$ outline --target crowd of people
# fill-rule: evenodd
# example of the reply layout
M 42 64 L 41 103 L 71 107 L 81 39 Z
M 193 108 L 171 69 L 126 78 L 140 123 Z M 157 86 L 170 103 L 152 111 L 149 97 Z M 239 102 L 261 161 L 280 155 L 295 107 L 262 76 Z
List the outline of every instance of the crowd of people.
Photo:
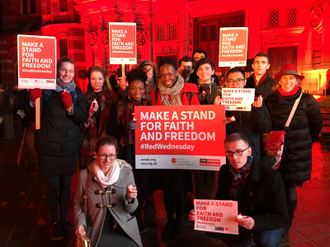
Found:
M 310 178 L 312 165 L 311 150 L 322 128 L 322 119 L 319 105 L 311 95 L 302 92 L 301 82 L 304 78 L 293 64 L 285 65 L 272 79 L 267 72 L 271 64 L 268 55 L 261 52 L 255 55 L 252 66 L 254 73 L 246 80 L 243 68 L 233 68 L 219 78 L 215 74 L 215 64 L 202 49 L 198 49 L 190 56 L 184 56 L 177 62 L 171 57 L 162 58 L 157 68 L 152 61 L 144 61 L 125 76 L 119 78 L 115 70 L 108 79 L 105 71 L 97 66 L 89 68 L 87 75 L 89 83 L 85 94 L 75 85 L 75 63 L 69 58 L 60 58 L 57 64 L 56 90 L 19 90 L 20 107 L 27 113 L 22 125 L 29 131 L 39 165 L 41 177 L 45 178 L 47 185 L 46 202 L 51 218 L 50 237 L 54 240 L 63 239 L 63 233 L 88 234 L 92 246 L 124 246 L 142 246 L 139 233 L 146 231 L 142 212 L 146 198 L 151 197 L 155 190 L 162 190 L 167 217 L 167 223 L 162 231 L 163 241 L 180 237 L 183 231 L 183 214 L 188 192 L 194 192 L 194 199 L 238 200 L 238 212 L 245 216 L 235 218 L 239 226 L 239 235 L 207 233 L 211 237 L 220 239 L 230 246 L 246 246 L 253 240 L 257 246 L 280 246 L 281 236 L 290 229 L 297 204 L 296 186 L 300 186 Z M 222 101 L 222 88 L 255 88 L 255 100 L 250 111 L 226 111 L 224 121 L 226 132 L 225 147 L 227 160 L 218 171 L 196 171 L 172 169 L 157 170 L 135 169 L 135 141 L 134 132 L 138 125 L 134 116 L 135 106 L 166 105 L 219 105 Z M 263 133 L 279 130 L 286 130 L 282 159 L 278 170 L 273 170 L 264 158 Z M 12 99 L 2 84 L 0 98 L 0 114 L 5 135 L 4 141 L 11 140 L 14 136 L 12 128 Z M 80 170 L 74 202 L 74 225 L 68 220 L 72 176 L 77 172 L 77 163 Z M 34 129 L 34 106 L 37 98 L 41 98 L 41 127 L 38 131 Z M 297 97 L 300 101 L 289 127 L 284 126 Z M 189 220 L 195 220 L 195 211 L 190 210 Z

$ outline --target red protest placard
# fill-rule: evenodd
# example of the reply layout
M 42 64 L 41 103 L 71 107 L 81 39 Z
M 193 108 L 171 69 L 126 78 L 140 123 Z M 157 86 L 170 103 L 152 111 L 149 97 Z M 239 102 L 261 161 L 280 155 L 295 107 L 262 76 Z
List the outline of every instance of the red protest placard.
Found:
M 110 64 L 137 64 L 136 40 L 136 23 L 113 23 L 109 22 L 109 50 Z
M 18 84 L 19 88 L 30 89 L 36 88 L 47 89 L 56 89 L 56 41 L 55 37 L 43 36 L 18 35 L 18 45 L 17 43 L 18 51 Z
M 219 67 L 245 66 L 246 66 L 247 55 L 248 35 L 248 27 L 239 27 L 235 28 L 231 27 L 232 28 L 220 28 L 219 52 Z
M 202 105 L 198 106 L 139 106 L 135 107 L 135 115 L 138 127 L 135 130 L 136 169 L 178 169 L 201 170 L 219 170 L 220 166 L 225 163 L 225 151 L 223 143 L 225 136 L 225 125 L 223 121 L 225 117 L 224 106 L 218 105 Z

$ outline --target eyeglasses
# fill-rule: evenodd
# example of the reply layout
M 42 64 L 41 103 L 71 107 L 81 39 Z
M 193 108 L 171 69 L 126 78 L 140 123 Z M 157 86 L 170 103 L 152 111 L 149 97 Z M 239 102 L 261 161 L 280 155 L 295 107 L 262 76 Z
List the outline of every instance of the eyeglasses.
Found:
M 104 154 L 98 154 L 98 156 L 99 156 L 101 160 L 106 160 L 104 159 L 110 158 L 111 160 L 116 158 L 117 156 L 117 154 L 112 154 L 108 155 Z
M 241 150 L 237 150 L 233 152 L 231 151 L 225 151 L 225 153 L 227 156 L 228 157 L 232 157 L 234 153 L 236 156 L 242 156 L 244 151 L 245 151 L 250 147 L 245 148 L 247 149 Z
M 239 78 L 235 80 L 227 80 L 227 82 L 230 86 L 231 85 L 235 83 L 239 85 L 243 83 L 245 79 Z

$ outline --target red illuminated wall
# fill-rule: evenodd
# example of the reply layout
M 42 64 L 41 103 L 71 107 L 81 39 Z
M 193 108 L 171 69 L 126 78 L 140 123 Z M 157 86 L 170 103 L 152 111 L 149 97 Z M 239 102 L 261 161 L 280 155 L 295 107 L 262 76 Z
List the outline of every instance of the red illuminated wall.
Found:
M 261 51 L 268 52 L 271 58 L 271 66 L 269 72 L 273 76 L 285 63 L 294 63 L 306 77 L 302 85 L 303 89 L 312 93 L 322 94 L 326 87 L 326 72 L 330 67 L 330 49 L 329 2 L 309 0 L 304 1 L 288 0 L 271 1 L 247 0 L 239 0 L 232 2 L 205 0 L 188 1 L 174 0 L 132 0 L 96 0 L 92 1 L 80 0 L 53 1 L 49 0 L 36 1 L 35 13 L 22 13 L 21 1 L 13 0 L 11 5 L 3 6 L 3 30 L 0 39 L 0 50 L 2 79 L 8 83 L 15 83 L 15 58 L 16 34 L 21 33 L 39 34 L 55 36 L 58 42 L 58 55 L 67 55 L 73 58 L 77 64 L 77 81 L 80 87 L 84 87 L 83 72 L 93 65 L 98 65 L 110 72 L 119 66 L 109 64 L 108 47 L 108 22 L 137 22 L 138 63 L 144 60 L 152 60 L 157 64 L 162 57 L 171 56 L 178 59 L 184 55 L 191 55 L 194 49 L 203 46 L 214 60 L 218 55 L 218 37 L 214 40 L 210 39 L 212 24 L 218 27 L 240 25 L 249 27 L 248 58 L 253 58 L 255 54 Z M 216 68 L 217 73 L 225 72 L 229 68 Z M 238 14 L 243 22 L 238 24 L 234 20 Z M 203 25 L 207 26 L 204 33 L 200 31 Z

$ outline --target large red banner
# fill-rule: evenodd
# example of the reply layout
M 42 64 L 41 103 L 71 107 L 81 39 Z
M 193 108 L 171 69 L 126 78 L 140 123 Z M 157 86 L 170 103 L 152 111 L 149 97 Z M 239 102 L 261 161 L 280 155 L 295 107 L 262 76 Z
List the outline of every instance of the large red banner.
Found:
M 18 51 L 18 84 L 19 88 L 31 89 L 35 88 L 48 89 L 56 89 L 56 41 L 55 37 L 43 36 L 18 35 L 18 45 L 17 43 Z
M 219 67 L 246 66 L 247 55 L 248 35 L 248 27 L 231 27 L 229 28 L 220 28 L 219 52 Z
M 113 23 L 109 22 L 109 48 L 110 64 L 137 64 L 136 53 L 136 23 Z
M 141 106 L 135 107 L 135 115 L 138 127 L 135 130 L 136 156 L 136 167 L 139 169 L 179 169 L 202 170 L 219 170 L 221 164 L 225 162 L 225 152 L 223 143 L 225 136 L 225 125 L 223 121 L 225 117 L 224 106 L 218 105 L 203 105 L 199 106 Z

